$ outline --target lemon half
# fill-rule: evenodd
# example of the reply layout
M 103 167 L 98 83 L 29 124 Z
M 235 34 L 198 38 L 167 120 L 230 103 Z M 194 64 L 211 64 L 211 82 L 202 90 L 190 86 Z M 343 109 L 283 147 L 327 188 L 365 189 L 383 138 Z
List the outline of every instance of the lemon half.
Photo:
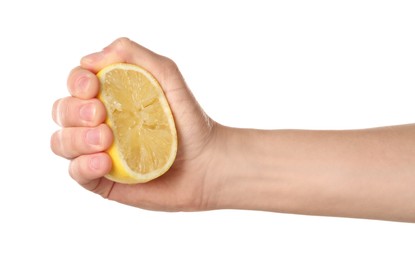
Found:
M 112 159 L 113 164 L 111 172 L 105 176 L 115 182 L 131 184 L 147 182 L 160 176 L 166 172 L 174 162 L 177 151 L 177 134 L 173 116 L 169 104 L 159 83 L 148 71 L 136 65 L 121 63 L 117 63 L 104 68 L 96 74 L 100 82 L 100 91 L 98 97 L 103 103 L 107 112 L 106 124 L 113 130 L 114 142 L 107 152 Z

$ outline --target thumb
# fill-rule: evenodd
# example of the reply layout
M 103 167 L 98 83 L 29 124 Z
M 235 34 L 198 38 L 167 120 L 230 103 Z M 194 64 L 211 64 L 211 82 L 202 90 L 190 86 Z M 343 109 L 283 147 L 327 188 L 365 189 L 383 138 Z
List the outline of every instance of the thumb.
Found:
M 96 73 L 108 65 L 115 63 L 128 63 L 137 65 L 142 67 L 151 73 L 160 83 L 163 86 L 164 90 L 168 92 L 172 86 L 171 81 L 175 79 L 184 82 L 182 77 L 174 62 L 168 58 L 157 54 L 127 38 L 123 37 L 116 40 L 99 52 L 88 55 L 81 59 L 81 67 Z M 167 81 L 167 76 L 169 77 Z

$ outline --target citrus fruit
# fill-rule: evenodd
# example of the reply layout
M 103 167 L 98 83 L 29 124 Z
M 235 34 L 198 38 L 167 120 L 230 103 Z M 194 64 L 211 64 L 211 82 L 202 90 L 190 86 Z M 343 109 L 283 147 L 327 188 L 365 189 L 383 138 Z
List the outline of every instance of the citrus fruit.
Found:
M 174 120 L 169 105 L 162 89 L 157 80 L 147 71 L 139 66 L 123 63 L 108 65 L 96 74 L 100 82 L 100 91 L 98 97 L 103 103 L 107 112 L 106 122 L 113 132 L 114 142 L 107 152 L 112 159 L 113 165 L 110 173 L 105 177 L 116 182 L 130 184 L 147 182 L 164 174 L 171 166 L 175 159 L 177 148 L 177 135 Z

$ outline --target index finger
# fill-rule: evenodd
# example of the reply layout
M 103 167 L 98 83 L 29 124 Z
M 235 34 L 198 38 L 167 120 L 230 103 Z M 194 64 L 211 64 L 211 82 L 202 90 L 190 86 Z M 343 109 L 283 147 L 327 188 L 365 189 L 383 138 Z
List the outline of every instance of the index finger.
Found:
M 67 83 L 68 89 L 71 95 L 78 98 L 83 99 L 90 99 L 96 97 L 99 91 L 99 83 L 98 79 L 94 73 L 86 69 L 79 67 L 75 67 L 70 73 L 68 77 Z

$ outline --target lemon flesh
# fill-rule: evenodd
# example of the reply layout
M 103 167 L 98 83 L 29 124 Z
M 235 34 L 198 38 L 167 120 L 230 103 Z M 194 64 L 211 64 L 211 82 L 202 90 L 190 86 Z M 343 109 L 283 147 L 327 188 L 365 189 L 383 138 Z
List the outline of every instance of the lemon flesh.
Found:
M 103 103 L 107 111 L 107 117 L 106 122 L 113 131 L 114 142 L 107 152 L 112 159 L 113 165 L 111 172 L 105 177 L 116 182 L 131 184 L 146 182 L 156 178 L 165 173 L 173 164 L 177 151 L 177 135 L 173 117 L 169 105 L 161 87 L 157 81 L 149 72 L 138 66 L 130 64 L 118 63 L 104 68 L 97 75 L 100 81 L 101 88 L 98 97 Z

